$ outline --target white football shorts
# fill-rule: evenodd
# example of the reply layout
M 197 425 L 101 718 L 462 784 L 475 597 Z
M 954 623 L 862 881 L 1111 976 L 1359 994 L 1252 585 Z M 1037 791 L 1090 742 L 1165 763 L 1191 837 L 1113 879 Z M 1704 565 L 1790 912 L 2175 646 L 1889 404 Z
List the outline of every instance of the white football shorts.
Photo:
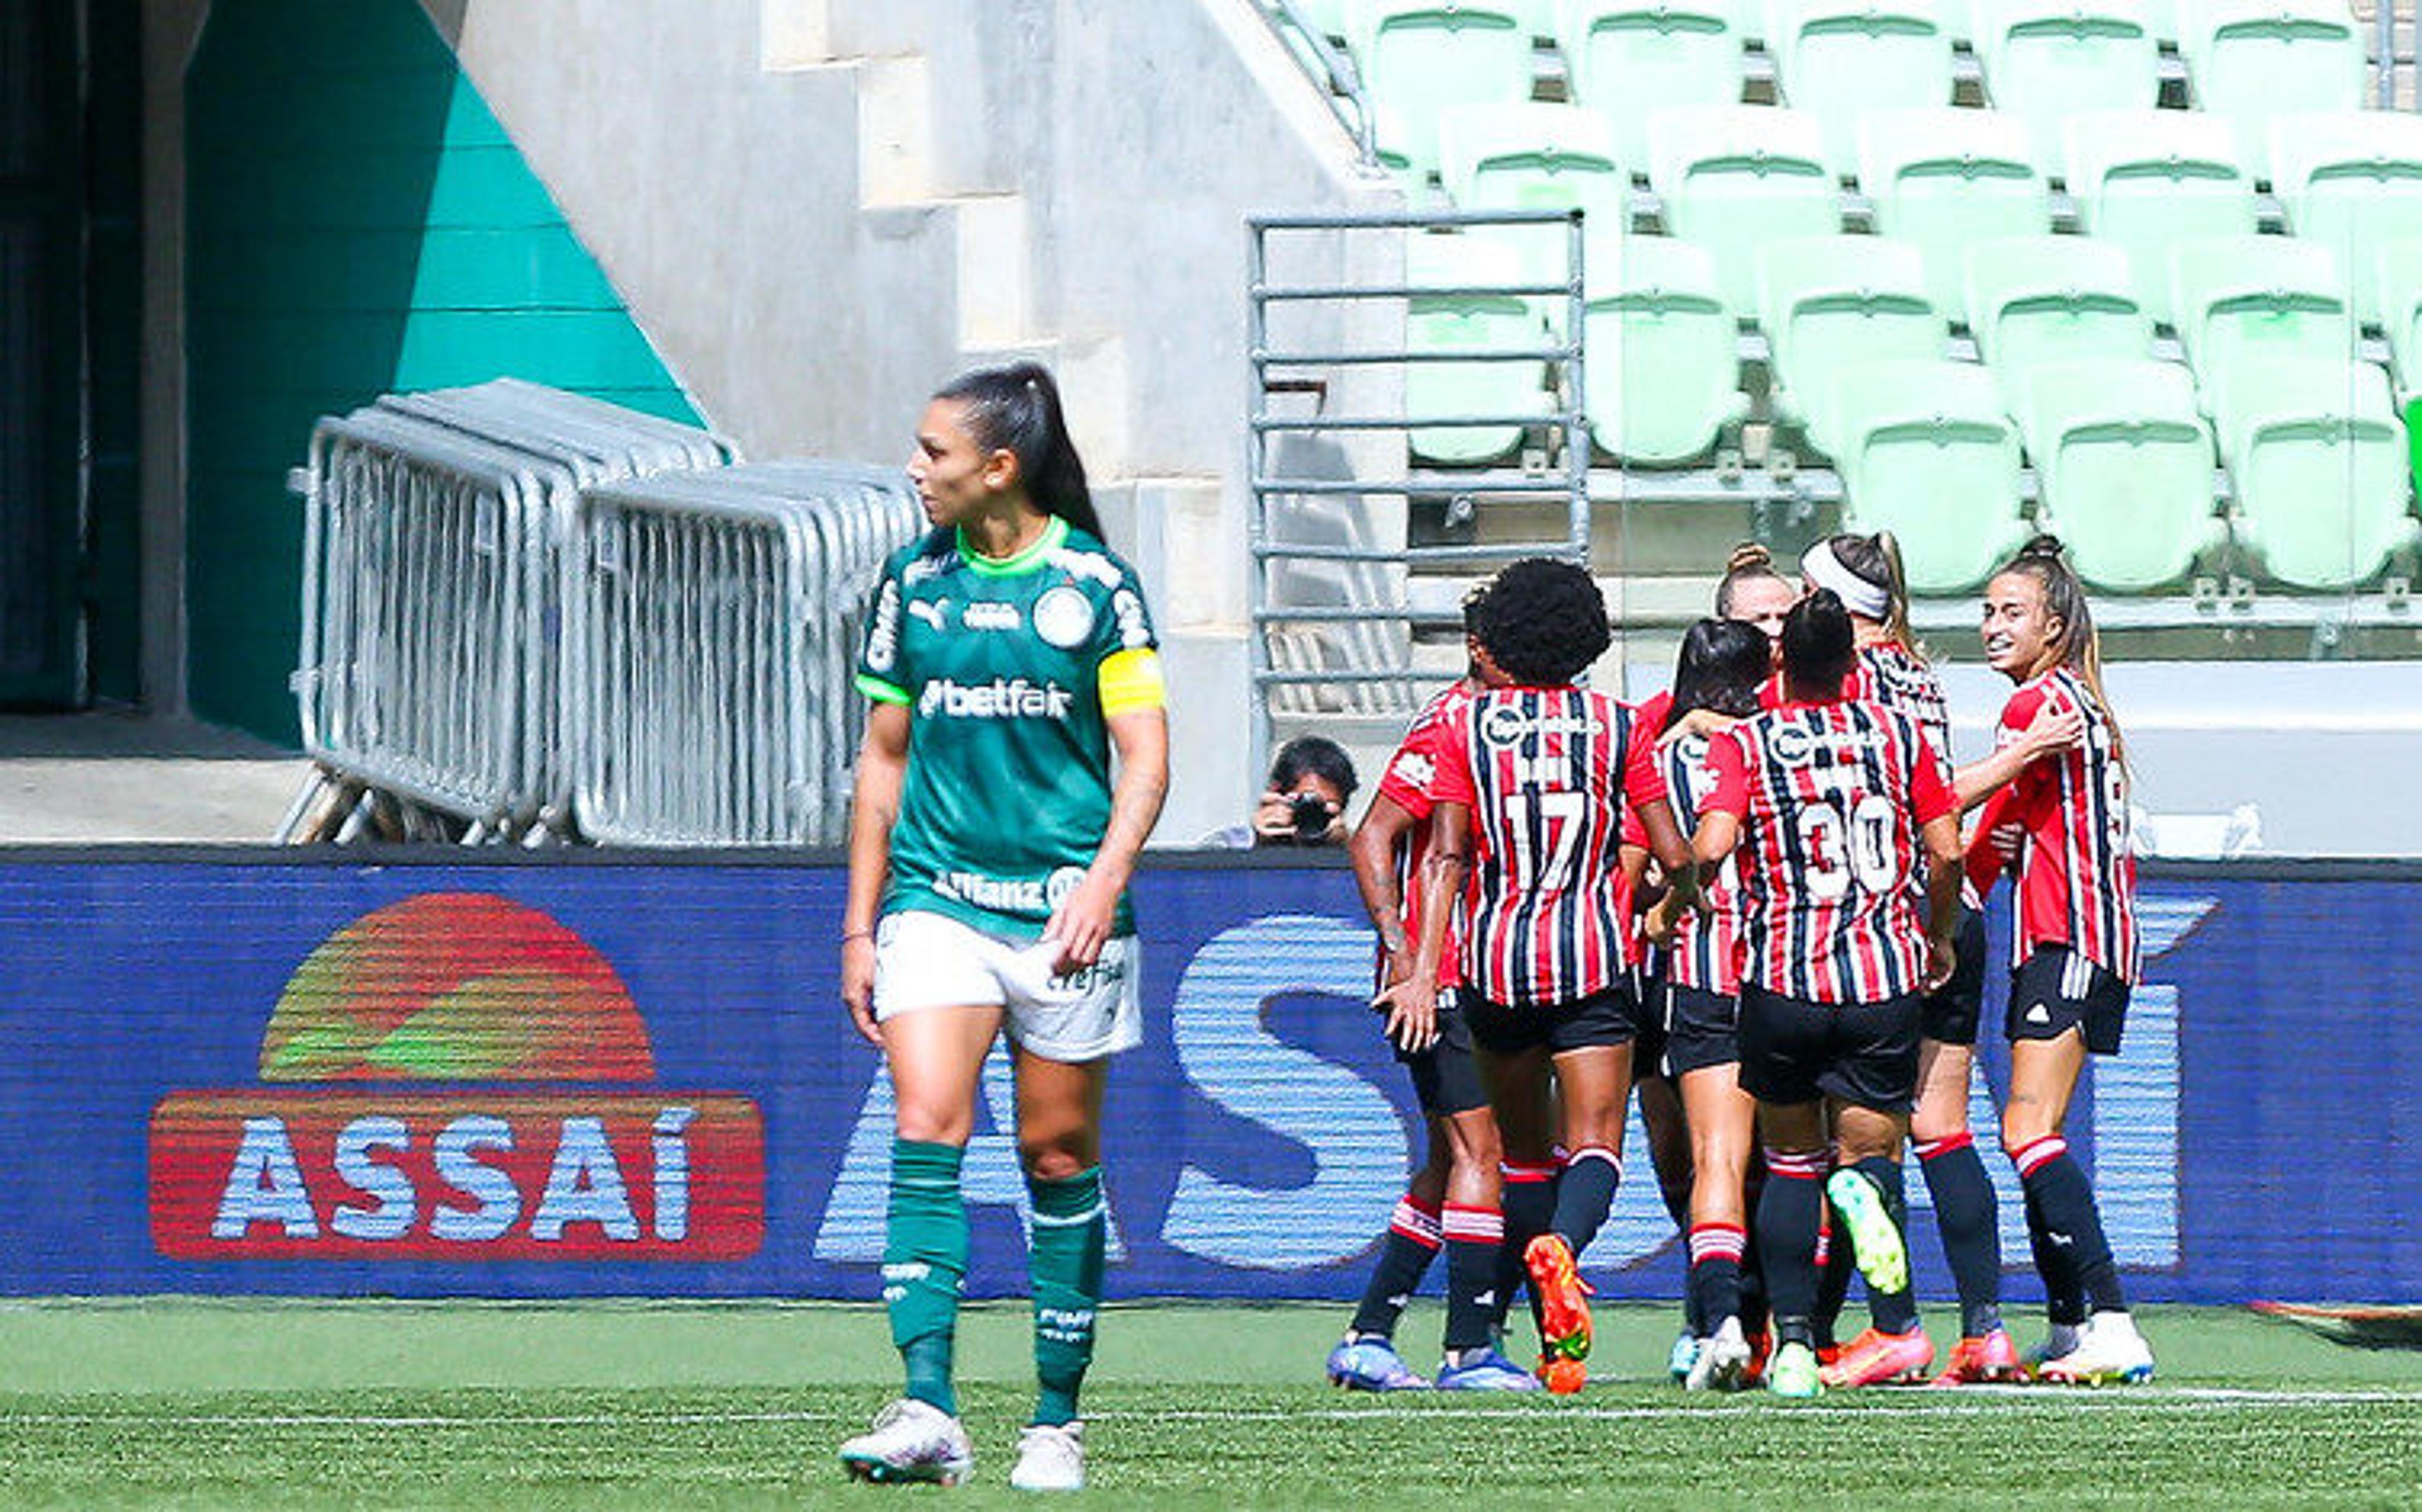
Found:
M 1024 943 L 1002 940 L 941 913 L 907 910 L 884 916 L 877 928 L 873 1011 L 878 1021 L 926 1007 L 1000 1005 L 1012 1043 L 1046 1060 L 1080 1064 L 1136 1047 L 1142 1039 L 1137 976 L 1140 951 L 1133 936 L 1107 940 L 1095 964 L 1063 977 L 1052 974 L 1060 946 L 1053 941 Z

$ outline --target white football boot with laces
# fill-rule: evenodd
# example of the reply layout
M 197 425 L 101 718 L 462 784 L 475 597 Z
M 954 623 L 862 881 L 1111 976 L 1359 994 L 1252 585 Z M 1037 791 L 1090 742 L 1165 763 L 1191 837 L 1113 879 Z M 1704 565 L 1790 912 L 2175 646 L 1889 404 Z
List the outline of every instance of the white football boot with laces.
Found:
M 1084 1485 L 1084 1457 L 1081 1422 L 1057 1426 L 1032 1425 L 1021 1429 L 1017 1462 L 1010 1477 L 1010 1485 L 1015 1489 L 1031 1491 L 1081 1490 Z
M 958 1419 L 921 1400 L 903 1397 L 881 1410 L 868 1432 L 848 1440 L 840 1448 L 840 1457 L 853 1478 L 884 1484 L 917 1482 L 954 1486 L 965 1479 L 973 1466 L 970 1442 Z

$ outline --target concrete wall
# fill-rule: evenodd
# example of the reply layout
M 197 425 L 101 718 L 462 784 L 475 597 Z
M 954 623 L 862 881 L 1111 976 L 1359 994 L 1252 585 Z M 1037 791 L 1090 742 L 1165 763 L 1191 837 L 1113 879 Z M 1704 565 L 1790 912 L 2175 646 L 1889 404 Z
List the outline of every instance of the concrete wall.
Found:
M 1160 614 L 1175 692 L 1179 762 L 1161 844 L 1183 843 L 1237 816 L 1257 782 L 1261 753 L 1247 749 L 1245 627 L 1246 216 L 1257 210 L 1392 204 L 1395 192 L 1359 176 L 1347 133 L 1246 0 L 423 0 L 471 76 L 702 413 L 757 456 L 812 454 L 886 460 L 904 457 L 924 396 L 962 366 L 1029 354 L 1055 365 L 1116 546 L 1135 555 Z

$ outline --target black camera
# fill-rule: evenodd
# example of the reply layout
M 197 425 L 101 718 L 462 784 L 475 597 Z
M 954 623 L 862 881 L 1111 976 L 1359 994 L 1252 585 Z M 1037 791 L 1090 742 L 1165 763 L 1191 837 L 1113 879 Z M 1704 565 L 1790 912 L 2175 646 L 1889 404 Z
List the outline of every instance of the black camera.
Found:
M 1326 802 L 1315 794 L 1298 793 L 1290 798 L 1290 809 L 1296 843 L 1307 845 L 1322 844 L 1327 840 L 1332 822 L 1332 816 Z

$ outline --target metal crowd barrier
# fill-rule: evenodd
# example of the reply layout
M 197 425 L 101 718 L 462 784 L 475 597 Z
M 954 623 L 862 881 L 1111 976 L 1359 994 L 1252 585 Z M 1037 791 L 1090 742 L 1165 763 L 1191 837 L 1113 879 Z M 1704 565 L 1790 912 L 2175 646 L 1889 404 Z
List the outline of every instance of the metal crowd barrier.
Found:
M 884 558 L 927 527 L 917 497 L 899 470 L 835 463 L 775 462 L 698 473 L 671 473 L 585 489 L 580 501 L 583 569 L 566 598 L 572 612 L 569 723 L 574 775 L 573 803 L 578 833 L 597 842 L 643 845 L 839 844 L 845 836 L 849 771 L 866 713 L 850 686 L 865 615 Z
M 397 397 L 321 423 L 292 483 L 306 503 L 301 649 L 292 683 L 314 776 L 290 811 L 280 837 L 354 837 L 387 806 L 390 831 L 479 841 L 515 835 L 535 841 L 568 832 L 570 775 L 562 727 L 565 580 L 582 487 L 667 469 L 724 465 L 736 449 L 708 432 L 516 380 Z

